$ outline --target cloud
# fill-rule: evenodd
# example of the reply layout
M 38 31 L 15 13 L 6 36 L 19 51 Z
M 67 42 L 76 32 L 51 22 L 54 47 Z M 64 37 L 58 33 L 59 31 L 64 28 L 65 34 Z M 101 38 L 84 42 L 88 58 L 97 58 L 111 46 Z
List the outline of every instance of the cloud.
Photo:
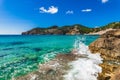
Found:
M 102 0 L 102 3 L 105 3 L 109 1 L 110 0 Z
M 66 11 L 66 14 L 74 14 L 74 11 L 70 10 Z
M 47 13 L 54 14 L 58 12 L 58 8 L 53 6 L 50 6 L 48 9 L 48 10 L 43 7 L 40 7 L 39 9 L 41 14 L 42 13 Z
M 91 9 L 84 9 L 80 11 L 84 12 L 91 12 L 93 10 Z

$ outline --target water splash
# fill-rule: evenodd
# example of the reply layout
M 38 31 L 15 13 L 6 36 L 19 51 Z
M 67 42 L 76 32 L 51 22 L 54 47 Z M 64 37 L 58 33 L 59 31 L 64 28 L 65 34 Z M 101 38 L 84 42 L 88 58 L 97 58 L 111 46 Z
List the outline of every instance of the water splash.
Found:
M 80 38 L 77 38 L 77 39 L 74 44 L 74 52 L 76 52 L 72 54 L 80 55 L 84 55 L 85 57 L 80 58 L 75 61 L 74 61 L 68 64 L 71 66 L 71 70 L 69 70 L 65 76 L 64 75 L 65 80 L 97 80 L 98 74 L 99 73 L 101 73 L 102 69 L 102 68 L 98 65 L 102 63 L 102 57 L 101 59 L 100 54 L 92 54 L 89 49 L 87 45 L 86 47 L 85 43 L 84 45 L 85 39 L 84 37 Z

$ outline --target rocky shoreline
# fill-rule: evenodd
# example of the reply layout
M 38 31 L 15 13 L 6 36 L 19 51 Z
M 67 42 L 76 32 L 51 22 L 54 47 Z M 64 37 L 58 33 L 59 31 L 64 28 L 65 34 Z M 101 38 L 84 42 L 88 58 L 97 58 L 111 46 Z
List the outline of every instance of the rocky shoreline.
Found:
M 96 80 L 98 75 L 98 72 L 101 72 L 101 68 L 99 67 L 98 66 L 100 60 L 100 64 L 102 62 L 100 57 L 100 59 L 95 59 L 95 56 L 99 56 L 99 53 L 98 55 L 93 55 L 92 53 L 91 57 L 90 55 L 85 54 L 76 54 L 76 50 L 75 50 L 69 54 L 60 54 L 56 55 L 56 57 L 54 59 L 47 62 L 43 64 L 41 64 L 39 65 L 39 69 L 36 71 L 28 74 L 24 76 L 16 77 L 18 78 L 13 78 L 13 80 L 88 80 L 90 78 L 92 80 Z M 78 72 L 80 70 L 81 71 L 86 74 L 81 74 L 83 75 L 87 75 L 83 77 L 80 77 Z M 86 71 L 82 69 L 86 68 L 84 69 L 89 68 Z M 72 63 L 74 65 L 69 65 Z M 79 67 L 81 67 L 83 68 L 79 69 Z M 89 70 L 90 71 L 92 72 L 90 74 Z M 92 68 L 93 71 L 91 71 Z M 94 56 L 93 58 L 92 55 Z M 93 64 L 92 62 L 93 59 Z M 88 53 L 89 54 L 89 50 Z M 82 64 L 81 62 L 82 60 Z M 77 71 L 76 69 L 77 67 Z M 96 62 L 97 61 L 99 62 Z M 89 63 L 91 64 L 88 64 Z M 77 65 L 79 66 L 76 66 Z M 91 66 L 92 65 L 94 66 Z M 82 79 L 79 79 L 80 78 Z
M 120 68 L 119 70 L 120 64 L 120 30 L 118 29 L 119 30 L 114 30 L 106 32 L 105 34 L 101 35 L 101 37 L 92 43 L 90 44 L 89 49 L 90 49 L 92 53 L 100 53 L 102 58 L 103 58 L 103 63 L 99 66 L 101 66 L 103 70 L 102 73 L 99 74 L 99 80 L 120 80 L 120 77 L 118 76 L 120 73 Z
M 120 80 L 120 31 L 119 29 L 117 30 L 111 30 L 107 32 L 100 36 L 101 37 L 89 45 L 89 48 L 92 53 L 100 53 L 102 58 L 103 58 L 103 63 L 99 65 L 102 67 L 102 71 L 103 72 L 99 73 L 98 80 Z M 14 80 L 64 80 L 62 76 L 66 74 L 66 71 L 70 69 L 70 65 L 69 67 L 68 63 L 76 60 L 79 58 L 82 58 L 86 56 L 79 56 L 75 54 L 73 54 L 74 52 L 70 53 L 72 54 L 60 54 L 56 56 L 56 58 L 44 64 L 38 66 L 40 67 L 38 71 L 33 72 L 27 75 L 20 77 L 18 77 Z
M 79 56 L 71 54 L 60 54 L 56 56 L 56 58 L 50 61 L 43 64 L 39 65 L 39 69 L 36 71 L 24 76 L 21 76 L 14 79 L 17 80 L 64 80 L 63 78 L 63 74 L 64 75 L 68 72 L 66 72 L 69 68 L 70 70 L 70 66 L 68 66 L 68 63 L 77 59 L 81 57 L 82 56 Z

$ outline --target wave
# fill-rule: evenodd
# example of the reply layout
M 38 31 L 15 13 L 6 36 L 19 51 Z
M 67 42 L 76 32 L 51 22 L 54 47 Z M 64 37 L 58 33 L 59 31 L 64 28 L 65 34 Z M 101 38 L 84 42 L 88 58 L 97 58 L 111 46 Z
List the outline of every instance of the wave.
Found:
M 78 55 L 84 56 L 84 57 L 79 58 L 76 60 L 69 63 L 69 66 L 71 66 L 71 69 L 66 73 L 68 74 L 64 75 L 65 80 L 97 80 L 98 74 L 99 73 L 103 72 L 102 71 L 102 68 L 98 65 L 102 63 L 102 57 L 101 59 L 100 54 L 96 53 L 97 54 L 92 54 L 89 49 L 88 46 L 87 46 L 83 43 L 85 43 L 85 38 L 83 37 L 81 38 L 77 38 L 74 44 L 74 47 L 73 54 Z

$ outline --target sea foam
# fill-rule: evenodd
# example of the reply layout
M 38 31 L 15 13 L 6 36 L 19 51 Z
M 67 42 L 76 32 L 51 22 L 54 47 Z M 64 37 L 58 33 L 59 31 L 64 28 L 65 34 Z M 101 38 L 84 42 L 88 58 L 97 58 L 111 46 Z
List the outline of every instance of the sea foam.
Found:
M 64 75 L 65 80 L 97 80 L 98 74 L 99 73 L 103 72 L 102 71 L 102 68 L 98 65 L 102 63 L 102 57 L 101 59 L 100 54 L 96 53 L 98 54 L 92 54 L 89 49 L 88 46 L 87 46 L 84 44 L 85 38 L 79 38 L 75 41 L 74 45 L 75 51 L 76 52 L 72 54 L 79 55 L 84 55 L 85 57 L 80 58 L 68 64 L 72 67 L 71 68 L 67 73 L 68 74 Z

